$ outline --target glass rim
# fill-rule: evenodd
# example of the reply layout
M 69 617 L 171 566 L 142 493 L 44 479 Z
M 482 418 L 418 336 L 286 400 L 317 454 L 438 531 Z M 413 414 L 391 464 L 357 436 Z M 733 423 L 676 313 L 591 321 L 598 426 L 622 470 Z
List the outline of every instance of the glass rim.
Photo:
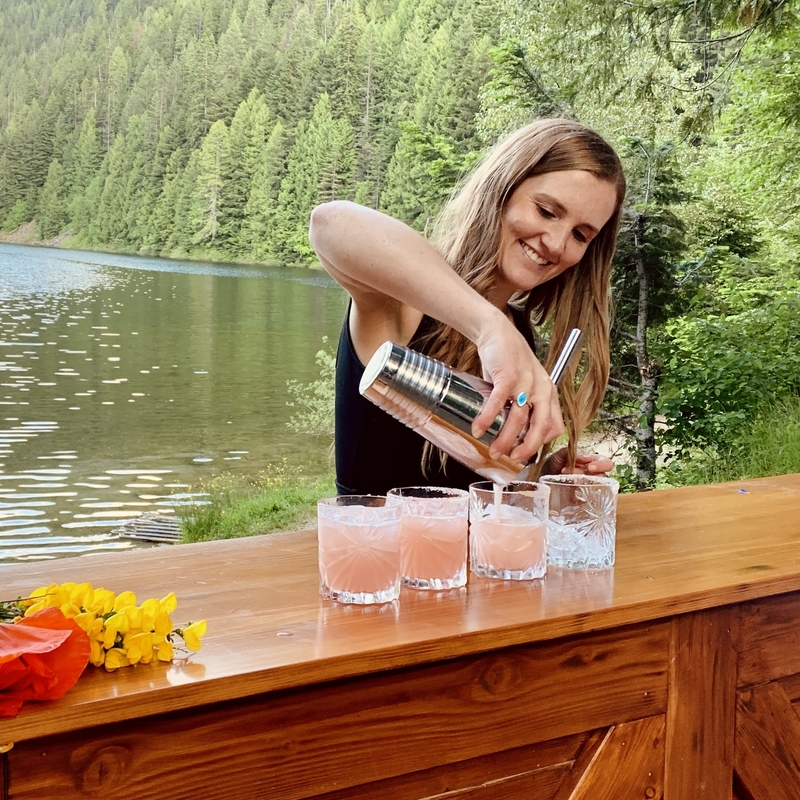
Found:
M 428 499 L 426 498 L 441 500 L 464 498 L 469 496 L 470 491 L 452 487 L 430 486 L 420 486 L 408 486 L 392 488 L 387 494 L 387 496 L 415 499 Z M 410 492 L 419 492 L 419 494 L 414 494 Z M 409 492 L 409 494 L 404 494 L 404 492 Z
M 322 505 L 328 507 L 337 507 L 358 506 L 378 508 L 382 507 L 400 505 L 400 500 L 396 495 L 350 494 L 339 494 L 335 495 L 317 499 L 317 506 Z M 359 501 L 377 501 L 381 501 L 380 503 Z
M 548 485 L 560 486 L 605 487 L 619 487 L 619 480 L 605 475 L 592 475 L 581 473 L 568 473 L 564 474 L 545 475 L 540 476 L 539 480 Z
M 493 495 L 498 491 L 503 495 L 525 492 L 536 493 L 549 493 L 549 486 L 537 481 L 513 481 L 506 484 L 497 484 L 492 481 L 481 481 L 470 484 L 469 492 L 486 492 Z

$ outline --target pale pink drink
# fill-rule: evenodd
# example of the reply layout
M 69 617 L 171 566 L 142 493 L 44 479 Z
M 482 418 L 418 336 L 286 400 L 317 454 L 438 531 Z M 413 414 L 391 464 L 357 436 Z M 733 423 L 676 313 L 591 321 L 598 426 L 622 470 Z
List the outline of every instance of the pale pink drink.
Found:
M 373 496 L 342 496 L 320 500 L 318 504 L 318 531 L 320 592 L 323 597 L 342 602 L 363 604 L 389 602 L 399 597 L 400 577 L 400 531 L 401 507 L 398 499 Z
M 546 538 L 549 488 L 540 484 L 525 482 L 519 482 L 497 487 L 490 482 L 480 482 L 470 486 L 470 567 L 475 574 L 485 577 L 510 580 L 527 580 L 545 577 L 546 569 Z
M 388 495 L 401 497 L 403 505 L 401 528 L 401 581 L 405 587 L 420 589 L 443 590 L 465 586 L 467 577 L 466 565 L 467 554 L 469 494 L 462 490 L 436 487 L 406 487 L 391 490 Z

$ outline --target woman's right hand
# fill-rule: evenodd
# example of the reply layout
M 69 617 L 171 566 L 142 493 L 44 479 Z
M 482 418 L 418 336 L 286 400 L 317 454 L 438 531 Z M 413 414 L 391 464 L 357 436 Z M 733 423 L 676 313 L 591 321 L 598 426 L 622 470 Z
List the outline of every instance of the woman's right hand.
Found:
M 558 438 L 565 430 L 556 387 L 522 335 L 507 318 L 501 317 L 501 324 L 493 324 L 483 329 L 476 342 L 485 378 L 493 384 L 493 389 L 473 425 L 473 436 L 481 436 L 505 406 L 510 403 L 508 416 L 498 436 L 490 448 L 490 456 L 508 455 L 515 462 L 523 464 L 532 458 L 544 444 Z M 521 407 L 516 400 L 524 392 L 527 398 Z M 516 442 L 527 425 L 527 432 L 521 442 Z

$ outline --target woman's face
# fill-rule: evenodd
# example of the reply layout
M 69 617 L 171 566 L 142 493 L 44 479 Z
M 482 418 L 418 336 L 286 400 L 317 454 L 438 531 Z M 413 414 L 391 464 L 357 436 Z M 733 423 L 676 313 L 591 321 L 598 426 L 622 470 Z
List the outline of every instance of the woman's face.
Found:
M 503 211 L 499 260 L 500 272 L 492 301 L 502 308 L 514 293 L 527 291 L 557 276 L 580 261 L 590 243 L 612 216 L 617 202 L 616 186 L 583 170 L 568 170 L 537 175 L 524 180 L 510 197 Z

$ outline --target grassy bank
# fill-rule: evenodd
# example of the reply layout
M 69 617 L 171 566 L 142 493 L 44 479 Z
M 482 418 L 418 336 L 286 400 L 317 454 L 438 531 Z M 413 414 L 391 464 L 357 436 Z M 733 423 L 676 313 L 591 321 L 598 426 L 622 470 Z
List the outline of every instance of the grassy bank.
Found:
M 695 485 L 795 473 L 800 473 L 800 398 L 793 398 L 765 410 L 755 420 L 748 433 L 728 448 L 709 452 L 696 452 L 692 458 L 665 468 L 660 477 L 660 484 L 670 486 Z
M 179 512 L 183 542 L 195 542 L 243 537 L 315 526 L 317 499 L 335 494 L 333 477 L 312 480 L 304 477 L 301 472 L 282 466 L 268 468 L 256 478 L 246 478 L 223 474 L 198 487 L 204 494 L 199 502 L 182 508 Z

